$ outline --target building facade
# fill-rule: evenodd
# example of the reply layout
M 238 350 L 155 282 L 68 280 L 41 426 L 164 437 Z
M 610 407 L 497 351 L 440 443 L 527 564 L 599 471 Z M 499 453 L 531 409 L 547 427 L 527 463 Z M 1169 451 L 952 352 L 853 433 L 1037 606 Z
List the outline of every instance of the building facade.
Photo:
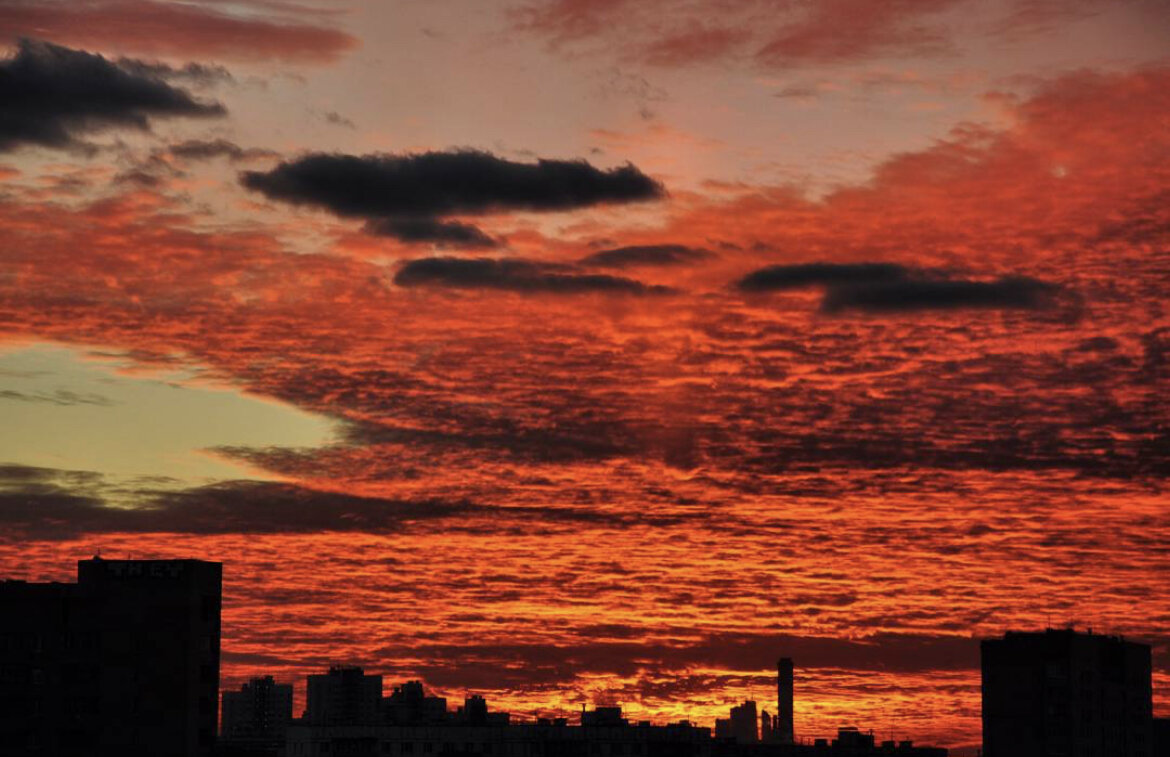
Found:
M 789 744 L 795 743 L 794 710 L 794 663 L 792 658 L 781 658 L 777 664 L 777 713 L 774 724 L 773 733 L 774 738 L 778 743 Z
M 150 755 L 161 757 L 208 757 L 214 748 L 218 693 L 222 565 L 196 560 L 80 560 L 77 584 L 0 582 L 0 734 L 0 756 L 55 757 Z
M 759 736 L 757 728 L 759 718 L 757 712 L 757 703 L 753 700 L 748 700 L 730 709 L 730 734 L 739 744 L 750 744 L 759 742 Z
M 225 691 L 222 696 L 221 733 L 220 743 L 221 751 L 228 746 L 235 752 L 260 751 L 272 751 L 283 745 L 287 729 L 293 718 L 293 685 L 276 683 L 271 675 L 252 679 L 237 691 Z
M 383 682 L 381 675 L 366 675 L 361 667 L 351 666 L 333 666 L 326 675 L 309 675 L 307 685 L 307 704 L 305 719 L 313 725 L 328 726 L 362 725 L 381 721 L 382 689 Z
M 1042 632 L 1009 632 L 1001 639 L 982 641 L 981 649 L 984 757 L 1152 757 L 1151 647 L 1116 637 L 1052 629 Z
M 385 755 L 493 755 L 497 757 L 591 757 L 595 755 L 623 755 L 647 757 L 699 757 L 712 754 L 711 730 L 684 724 L 663 726 L 639 725 L 571 727 L 562 721 L 558 723 L 515 724 L 504 726 L 480 726 L 460 724 L 406 726 L 402 725 L 336 726 L 321 727 L 295 721 L 288 731 L 286 757 L 317 757 L 339 755 L 359 755 L 366 757 Z

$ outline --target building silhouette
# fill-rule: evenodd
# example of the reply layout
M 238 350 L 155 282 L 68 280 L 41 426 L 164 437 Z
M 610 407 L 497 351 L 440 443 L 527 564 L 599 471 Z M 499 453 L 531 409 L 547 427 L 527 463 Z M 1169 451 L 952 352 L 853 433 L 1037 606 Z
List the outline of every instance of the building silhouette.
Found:
M 792 658 L 781 658 L 777 664 L 777 713 L 773 728 L 774 739 L 779 743 L 788 744 L 795 743 L 794 714 L 794 663 Z
M 264 752 L 283 745 L 287 728 L 293 718 L 293 685 L 276 683 L 271 675 L 252 679 L 237 691 L 225 691 L 222 696 L 220 753 L 246 754 L 252 752 Z
M 486 701 L 481 695 L 472 695 L 465 698 L 465 704 L 455 712 L 454 722 L 475 726 L 491 725 L 496 726 L 508 726 L 511 722 L 510 714 L 505 712 L 489 712 Z
M 125 757 L 132 754 L 159 757 L 203 757 L 212 754 L 215 735 L 220 643 L 221 564 L 194 560 L 104 560 L 97 557 L 78 562 L 78 583 L 31 583 L 10 580 L 0 583 L 0 754 L 6 757 Z
M 406 725 L 419 725 L 440 724 L 448 721 L 447 700 L 441 697 L 427 696 L 421 681 L 409 681 L 395 688 L 391 696 L 382 700 L 381 709 L 386 723 Z M 486 719 L 487 715 L 486 704 L 481 697 L 479 702 L 472 702 L 470 706 Z M 482 712 L 478 711 L 482 701 Z
M 1153 756 L 1151 662 L 1150 647 L 1117 637 L 1050 629 L 1043 632 L 1009 632 L 1002 638 L 981 642 L 983 738 L 985 757 L 1147 757 Z
M 330 668 L 327 674 L 309 676 L 307 686 L 307 704 L 305 719 L 311 724 L 324 726 L 365 724 L 379 722 L 382 697 L 382 677 L 378 675 L 366 675 L 361 667 L 351 666 L 335 666 Z
M 750 744 L 759 742 L 759 736 L 757 728 L 758 721 L 757 704 L 754 700 L 748 700 L 730 709 L 730 733 L 737 743 L 744 744 Z
M 628 726 L 630 722 L 622 716 L 622 708 L 618 706 L 600 706 L 591 711 L 586 711 L 583 705 L 580 723 L 582 727 L 588 728 L 601 727 L 619 727 Z
M 291 757 L 309 757 L 343 755 L 522 755 L 528 757 L 571 757 L 601 754 L 643 755 L 649 757 L 701 757 L 711 754 L 710 731 L 684 722 L 666 726 L 653 726 L 647 722 L 631 725 L 619 707 L 608 706 L 582 711 L 580 727 L 573 727 L 563 718 L 519 724 L 512 723 L 508 714 L 490 711 L 484 698 L 470 695 L 456 712 L 448 712 L 444 698 L 427 696 L 421 684 L 415 680 L 399 686 L 374 709 L 372 718 L 359 722 L 314 721 L 308 717 L 292 721 L 282 753 Z M 349 684 L 359 679 L 351 672 Z M 316 679 L 327 679 L 331 676 L 310 676 Z
M 715 722 L 715 734 L 686 720 L 666 725 L 630 721 L 618 706 L 583 707 L 577 727 L 564 717 L 516 723 L 507 712 L 493 712 L 482 696 L 469 694 L 453 712 L 444 697 L 429 694 L 421 681 L 405 681 L 383 696 L 383 678 L 353 666 L 337 666 L 307 678 L 306 708 L 300 718 L 293 718 L 293 686 L 262 676 L 222 695 L 221 741 L 214 743 L 219 666 L 222 565 L 198 560 L 103 560 L 79 560 L 77 583 L 0 582 L 0 757 L 302 757 L 316 755 L 509 755 L 573 757 L 598 754 L 685 757 L 945 757 L 948 750 L 892 740 L 877 742 L 873 731 L 846 725 L 832 738 L 798 741 L 795 734 L 794 662 L 786 657 L 777 660 L 775 716 L 747 699 Z M 1151 647 L 1115 636 L 1051 629 L 1041 632 L 1010 632 L 981 644 L 984 757 L 1170 757 L 1170 719 L 1152 718 Z
M 1152 727 L 1153 733 L 1152 738 L 1153 748 L 1152 752 L 1155 757 L 1170 757 L 1170 718 L 1154 718 L 1152 722 Z
M 765 710 L 756 717 L 756 702 L 749 700 L 731 708 L 728 718 L 715 719 L 715 738 L 709 747 L 712 757 L 945 757 L 949 751 L 943 748 L 917 746 L 910 740 L 877 742 L 872 731 L 864 732 L 852 725 L 839 728 L 835 739 L 819 738 L 809 743 L 800 743 L 795 739 L 793 719 L 794 707 L 793 685 L 795 669 L 792 658 L 781 658 L 777 665 L 777 709 L 781 713 L 773 717 Z M 754 727 L 758 719 L 759 731 Z

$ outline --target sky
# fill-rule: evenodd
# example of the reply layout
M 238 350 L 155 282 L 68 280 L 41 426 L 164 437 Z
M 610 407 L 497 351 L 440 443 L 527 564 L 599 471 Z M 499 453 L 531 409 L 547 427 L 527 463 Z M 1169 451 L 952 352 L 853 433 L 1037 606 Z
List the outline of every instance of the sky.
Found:
M 746 697 L 773 711 L 775 659 L 795 658 L 797 736 L 824 738 L 847 724 L 970 753 L 980 744 L 978 639 L 1069 624 L 1153 644 L 1155 713 L 1170 717 L 1170 310 L 1170 5 L 1160 0 L 208 0 L 0 0 L 0 576 L 65 581 L 90 554 L 224 560 L 223 687 L 263 673 L 294 681 L 336 662 L 358 663 L 394 682 L 414 678 L 453 700 L 471 692 L 521 716 L 574 714 L 583 703 L 619 703 L 635 719 L 712 721 Z

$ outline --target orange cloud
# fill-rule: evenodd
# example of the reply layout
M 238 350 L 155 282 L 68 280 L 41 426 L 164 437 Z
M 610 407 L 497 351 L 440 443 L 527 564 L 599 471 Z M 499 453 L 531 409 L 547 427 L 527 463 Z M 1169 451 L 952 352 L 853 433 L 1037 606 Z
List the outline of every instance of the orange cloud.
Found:
M 1165 624 L 1167 428 L 1167 279 L 1170 71 L 1157 69 L 1124 74 L 1073 73 L 1025 98 L 1000 96 L 1006 126 L 964 125 L 928 149 L 891 158 L 869 182 L 811 200 L 795 188 L 728 185 L 672 195 L 666 225 L 636 228 L 586 210 L 579 236 L 551 241 L 530 229 L 514 235 L 527 257 L 562 264 L 606 248 L 699 249 L 713 253 L 636 269 L 639 280 L 682 290 L 670 297 L 559 296 L 548 292 L 394 286 L 394 269 L 341 235 L 337 249 L 366 255 L 290 254 L 278 242 L 305 230 L 291 213 L 271 224 L 217 229 L 178 196 L 115 187 L 84 201 L 20 177 L 0 199 L 0 329 L 8 338 L 49 339 L 189 362 L 246 390 L 336 418 L 342 438 L 324 449 L 218 449 L 285 477 L 288 485 L 225 484 L 168 501 L 172 512 L 125 516 L 13 469 L 0 493 L 0 514 L 38 537 L 22 541 L 0 528 L 0 563 L 15 576 L 65 578 L 70 558 L 93 551 L 227 558 L 224 659 L 229 684 L 259 671 L 299 676 L 339 657 L 396 677 L 418 676 L 453 697 L 472 685 L 514 712 L 566 713 L 586 698 L 617 697 L 639 717 L 711 719 L 739 696 L 771 700 L 770 664 L 787 649 L 798 652 L 801 734 L 824 735 L 849 720 L 881 727 L 894 707 L 907 737 L 955 745 L 979 743 L 978 686 L 969 637 L 1072 620 L 1154 642 L 1159 712 L 1168 707 Z M 822 314 L 819 291 L 740 292 L 728 285 L 764 265 L 851 261 L 994 283 L 1014 274 L 1060 285 L 1083 299 L 1080 313 L 1001 309 Z M 874 274 L 871 266 L 813 268 L 813 279 Z M 269 502 L 306 509 L 287 520 L 273 515 Z
M 696 195 L 676 205 L 673 222 L 662 232 L 662 240 L 723 240 L 746 250 L 740 257 L 754 264 L 762 257 L 751 249 L 775 250 L 775 262 L 879 260 L 994 271 L 1014 261 L 1041 271 L 1058 263 L 1064 250 L 1102 245 L 1100 235 L 1124 218 L 1147 217 L 1170 183 L 1169 142 L 1161 125 L 1170 111 L 1170 70 L 1151 69 L 1130 74 L 1074 73 L 1045 85 L 1027 100 L 1003 99 L 1011 125 L 1002 131 L 977 124 L 962 124 L 928 150 L 895 156 L 879 166 L 868 184 L 841 188 L 814 202 L 790 188 L 745 188 L 713 201 Z
M 676 66 L 717 61 L 736 61 L 778 70 L 814 64 L 836 64 L 890 57 L 935 57 L 953 51 L 952 33 L 940 15 L 971 0 L 894 0 L 878 3 L 861 0 L 802 0 L 780 6 L 765 0 L 701 0 L 685 4 L 638 0 L 555 0 L 551 2 L 518 4 L 510 15 L 517 28 L 547 38 L 553 47 L 564 50 L 588 49 L 593 42 L 623 58 L 653 65 Z M 994 23 L 998 35 L 1046 32 L 1053 26 L 1088 15 L 1103 4 L 1098 0 L 1086 0 L 1072 4 L 1019 0 L 1008 7 L 1005 18 Z
M 288 63 L 330 63 L 359 44 L 353 36 L 323 23 L 320 17 L 311 15 L 306 18 L 303 9 L 290 5 L 252 2 L 246 14 L 216 8 L 214 3 L 193 4 L 156 0 L 88 0 L 84 2 L 43 2 L 39 0 L 6 0 L 0 3 L 0 27 L 11 42 L 19 37 L 31 37 L 102 52 L 169 57 L 201 57 L 237 61 L 279 60 Z

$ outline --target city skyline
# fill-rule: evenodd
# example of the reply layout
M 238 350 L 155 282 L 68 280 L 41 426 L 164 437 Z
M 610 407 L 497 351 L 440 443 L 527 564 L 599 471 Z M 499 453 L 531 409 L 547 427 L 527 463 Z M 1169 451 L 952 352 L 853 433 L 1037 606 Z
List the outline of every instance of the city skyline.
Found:
M 0 754 L 16 757 L 147 754 L 157 757 L 311 757 L 336 754 L 389 754 L 500 755 L 564 757 L 589 754 L 740 757 L 947 757 L 949 749 L 915 743 L 892 729 L 884 733 L 852 716 L 836 729 L 836 738 L 797 731 L 796 711 L 803 692 L 793 657 L 776 660 L 773 702 L 748 699 L 733 705 L 709 728 L 691 716 L 664 723 L 627 717 L 620 702 L 581 703 L 579 716 L 518 717 L 495 708 L 482 695 L 464 690 L 463 705 L 451 710 L 448 697 L 416 679 L 388 687 L 384 676 L 356 665 L 338 664 L 306 676 L 303 697 L 272 675 L 254 676 L 237 688 L 220 686 L 221 639 L 232 630 L 221 625 L 224 565 L 193 559 L 122 560 L 96 556 L 76 562 L 77 582 L 0 581 Z M 1160 757 L 1170 750 L 1170 720 L 1153 713 L 1152 646 L 1113 635 L 1068 629 L 1009 630 L 1001 637 L 980 640 L 981 753 L 987 757 Z
M 822 754 L 897 754 L 909 757 L 946 757 L 949 749 L 915 743 L 898 732 L 895 722 L 862 723 L 850 714 L 835 729 L 835 735 L 797 731 L 801 681 L 792 657 L 779 657 L 771 683 L 774 701 L 744 699 L 707 727 L 691 716 L 672 721 L 624 717 L 622 703 L 610 697 L 580 703 L 580 712 L 552 711 L 511 713 L 493 709 L 475 687 L 438 688 L 414 679 L 393 686 L 389 697 L 383 674 L 368 673 L 359 665 L 331 663 L 327 672 L 307 672 L 303 688 L 268 675 L 252 675 L 237 688 L 220 679 L 221 637 L 232 632 L 221 628 L 223 567 L 220 563 L 189 559 L 119 559 L 96 556 L 77 562 L 77 583 L 0 578 L 0 700 L 7 702 L 0 731 L 5 737 L 4 755 L 56 754 L 56 747 L 122 754 L 127 748 L 144 748 L 160 755 L 239 755 L 324 754 L 342 748 L 368 753 L 440 748 L 478 754 L 486 739 L 506 750 L 578 750 L 592 743 L 621 745 L 613 749 L 684 749 L 729 756 Z M 988 757 L 1058 755 L 1158 757 L 1170 746 L 1170 720 L 1153 711 L 1151 646 L 1119 636 L 1069 629 L 1010 630 L 1001 638 L 972 639 L 979 647 L 983 725 L 980 752 Z M 453 711 L 446 705 L 453 692 L 461 692 L 465 704 Z M 579 728 L 604 730 L 573 735 L 561 730 L 575 722 Z M 117 728 L 98 730 L 100 722 L 117 723 Z M 483 670 L 461 671 L 473 678 Z
M 447 692 L 466 685 L 510 713 L 571 713 L 583 702 L 621 701 L 632 719 L 713 721 L 744 700 L 772 701 L 778 655 L 798 661 L 797 731 L 831 736 L 848 718 L 970 756 L 981 742 L 979 641 L 1014 630 L 1074 626 L 1150 644 L 1154 714 L 1170 716 L 1170 309 L 1170 6 L 1161 0 L 0 0 L 0 576 L 36 582 L 71 579 L 70 562 L 95 555 L 224 561 L 222 683 L 235 688 L 259 673 L 287 681 L 342 661 Z

